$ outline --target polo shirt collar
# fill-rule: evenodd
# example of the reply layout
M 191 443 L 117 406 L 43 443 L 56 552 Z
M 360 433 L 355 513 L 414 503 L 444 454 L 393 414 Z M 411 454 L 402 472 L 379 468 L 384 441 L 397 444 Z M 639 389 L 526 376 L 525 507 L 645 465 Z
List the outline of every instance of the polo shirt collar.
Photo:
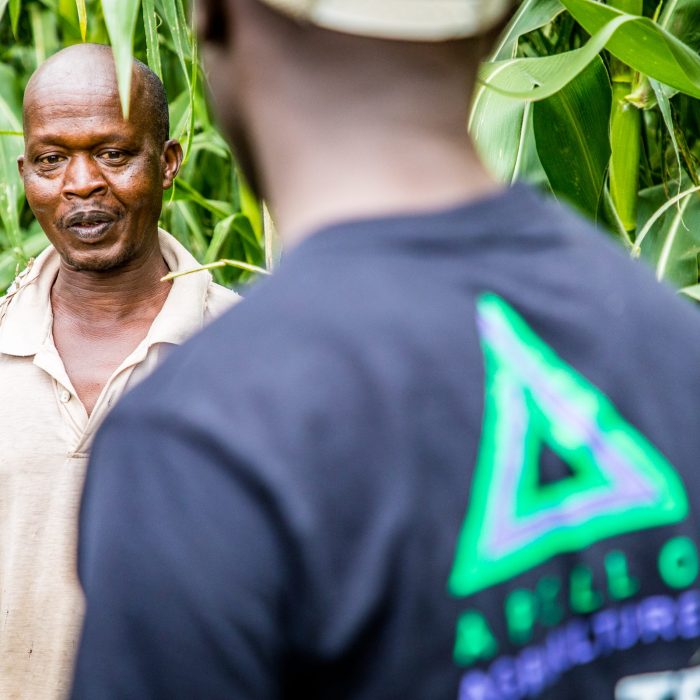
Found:
M 5 312 L 5 317 L 0 326 L 0 353 L 17 356 L 35 356 L 51 332 L 53 317 L 50 299 L 50 293 L 60 267 L 60 258 L 53 246 L 49 246 L 18 278 L 7 293 L 4 304 L 0 303 L 0 320 Z M 164 305 L 154 321 L 142 345 L 144 352 L 157 343 L 169 343 L 178 345 L 204 325 L 206 299 L 212 279 L 210 273 L 204 271 L 174 279 Z M 172 236 L 159 228 L 159 243 L 164 260 L 171 272 L 190 270 L 199 266 L 199 262 Z

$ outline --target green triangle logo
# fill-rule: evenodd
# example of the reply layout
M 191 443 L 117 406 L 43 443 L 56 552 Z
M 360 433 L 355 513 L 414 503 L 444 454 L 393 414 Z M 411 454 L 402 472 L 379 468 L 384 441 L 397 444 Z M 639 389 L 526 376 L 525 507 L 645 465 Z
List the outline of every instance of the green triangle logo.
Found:
M 510 306 L 496 295 L 484 294 L 477 302 L 477 322 L 485 360 L 486 390 L 482 436 L 467 515 L 460 534 L 448 587 L 453 596 L 467 596 L 517 576 L 562 553 L 580 550 L 596 542 L 625 533 L 679 522 L 687 516 L 688 504 L 685 489 L 674 468 L 648 440 L 622 418 L 604 394 L 554 353 Z M 570 469 L 570 475 L 554 483 L 542 484 L 539 477 L 541 451 L 546 444 Z

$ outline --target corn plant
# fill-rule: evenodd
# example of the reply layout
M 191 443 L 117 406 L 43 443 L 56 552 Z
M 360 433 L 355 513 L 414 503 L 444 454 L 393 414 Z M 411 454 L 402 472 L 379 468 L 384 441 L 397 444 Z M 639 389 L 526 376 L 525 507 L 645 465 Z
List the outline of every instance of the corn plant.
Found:
M 147 63 L 163 80 L 169 97 L 171 136 L 181 139 L 185 153 L 184 164 L 173 189 L 165 193 L 161 225 L 182 241 L 205 266 L 214 263 L 211 270 L 219 282 L 232 285 L 244 282 L 266 263 L 261 210 L 259 204 L 239 178 L 229 147 L 215 126 L 206 100 L 204 78 L 185 0 L 0 0 L 0 291 L 8 286 L 16 271 L 48 244 L 25 202 L 21 183 L 15 161 L 22 148 L 21 96 L 30 74 L 48 57 L 65 46 L 86 41 L 113 45 L 123 110 L 127 111 L 132 55 Z
M 700 56 L 700 0 L 524 0 L 482 70 L 469 125 L 485 160 L 502 181 L 526 180 L 551 191 L 617 237 L 633 257 L 641 256 L 653 265 L 658 279 L 668 281 L 690 297 L 700 300 L 698 257 L 700 250 Z

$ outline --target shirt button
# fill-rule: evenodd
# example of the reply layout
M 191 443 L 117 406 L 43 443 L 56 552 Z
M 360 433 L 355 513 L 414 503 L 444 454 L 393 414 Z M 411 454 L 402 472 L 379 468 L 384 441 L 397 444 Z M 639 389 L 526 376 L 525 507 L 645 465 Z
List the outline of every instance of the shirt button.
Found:
M 71 399 L 71 395 L 70 392 L 64 389 L 61 393 L 60 396 L 60 400 L 62 403 L 66 403 Z

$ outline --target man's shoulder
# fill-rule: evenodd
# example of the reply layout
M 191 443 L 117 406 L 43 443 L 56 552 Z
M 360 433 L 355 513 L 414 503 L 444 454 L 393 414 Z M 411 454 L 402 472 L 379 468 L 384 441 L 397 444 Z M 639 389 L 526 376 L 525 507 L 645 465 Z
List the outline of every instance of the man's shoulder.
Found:
M 50 311 L 50 291 L 58 269 L 58 255 L 53 246 L 49 246 L 36 258 L 30 258 L 25 268 L 19 272 L 5 293 L 0 299 L 0 346 L 9 342 L 13 347 L 19 345 L 26 347 L 35 343 L 38 333 L 46 320 L 46 316 Z

